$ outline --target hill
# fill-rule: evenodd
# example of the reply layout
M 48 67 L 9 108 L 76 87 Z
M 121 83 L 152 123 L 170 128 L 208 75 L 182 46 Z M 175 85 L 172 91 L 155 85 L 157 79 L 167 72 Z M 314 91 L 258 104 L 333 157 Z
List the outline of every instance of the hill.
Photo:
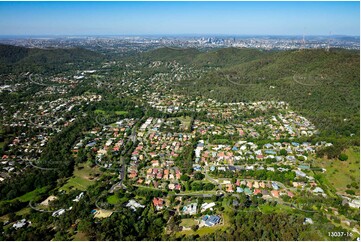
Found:
M 165 48 L 160 48 L 146 52 L 141 55 L 141 57 L 148 61 L 158 60 L 161 61 L 174 61 L 174 60 L 182 64 L 185 64 L 191 62 L 200 52 L 199 50 L 192 48 L 185 49 L 179 48 L 163 47 Z
M 225 102 L 271 100 L 288 101 L 292 109 L 304 115 L 316 124 L 323 132 L 323 136 L 347 137 L 359 135 L 359 122 L 360 58 L 359 52 L 332 48 L 329 52 L 321 49 L 280 51 L 263 51 L 255 49 L 225 48 L 206 52 L 193 53 L 189 56 L 181 55 L 176 57 L 189 65 L 199 67 L 217 67 L 212 71 L 208 72 L 201 80 L 188 80 L 175 87 L 177 91 L 186 95 L 199 95 Z M 147 53 L 147 58 L 153 58 L 153 60 L 163 60 L 177 54 L 175 51 L 161 49 Z M 162 56 L 164 52 L 168 53 Z
M 85 65 L 91 65 L 91 63 L 101 60 L 103 57 L 101 54 L 84 49 L 79 48 L 61 49 L 47 49 L 29 48 L 7 45 L 0 45 L 0 73 L 31 71 L 39 73 L 44 72 L 52 72 L 66 70 L 72 66 Z

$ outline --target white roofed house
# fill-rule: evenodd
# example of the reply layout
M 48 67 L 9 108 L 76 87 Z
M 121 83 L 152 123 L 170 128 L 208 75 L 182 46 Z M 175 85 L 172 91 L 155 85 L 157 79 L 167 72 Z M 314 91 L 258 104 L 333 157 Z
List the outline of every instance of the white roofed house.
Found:
M 324 193 L 324 190 L 322 188 L 318 187 L 317 187 L 312 191 L 315 193 Z
M 213 201 L 212 203 L 204 203 L 202 204 L 200 210 L 201 208 L 201 212 L 203 212 L 207 210 L 208 209 L 212 210 L 212 208 L 216 205 Z
M 76 198 L 71 201 L 78 202 L 79 202 L 82 197 L 84 196 L 84 192 L 82 192 L 77 196 L 76 197 Z
M 13 224 L 13 228 L 17 229 L 16 230 L 24 227 L 25 225 L 30 224 L 31 224 L 30 220 L 28 223 L 26 220 L 27 219 L 23 219 L 21 220 L 20 220 Z
M 65 213 L 65 209 L 60 209 L 52 213 L 53 218 L 54 217 L 57 217 Z
M 132 198 L 126 205 L 126 207 L 128 207 L 134 211 L 138 210 L 136 209 L 139 208 L 144 208 L 145 206 L 140 204 L 134 200 Z

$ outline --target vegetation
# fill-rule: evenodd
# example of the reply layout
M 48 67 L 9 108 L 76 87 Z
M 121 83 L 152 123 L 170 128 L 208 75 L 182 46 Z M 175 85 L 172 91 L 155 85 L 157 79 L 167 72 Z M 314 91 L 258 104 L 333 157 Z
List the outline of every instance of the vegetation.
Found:
M 342 153 L 343 154 L 340 154 L 338 158 L 340 161 L 344 161 L 348 160 L 348 156 L 346 154 Z
M 76 168 L 73 175 L 67 182 L 64 186 L 59 189 L 63 190 L 68 191 L 71 189 L 74 189 L 84 191 L 86 191 L 89 186 L 94 184 L 95 182 L 95 174 L 100 171 L 96 168 L 98 167 L 91 168 L 87 165 L 81 168 Z
M 79 48 L 67 49 L 41 49 L 31 48 L 33 49 L 0 44 L 0 73 L 19 72 L 27 72 L 30 70 L 37 73 L 55 73 L 61 71 L 65 71 L 74 66 L 84 65 L 90 67 L 92 63 L 102 60 L 102 55 L 91 51 Z
M 321 159 L 313 162 L 327 170 L 327 172 L 323 173 L 319 171 L 315 173 L 320 177 L 322 183 L 334 188 L 338 192 L 345 192 L 347 188 L 349 190 L 353 190 L 357 194 L 359 194 L 360 167 L 359 165 L 360 161 L 359 154 L 360 156 L 359 147 L 351 147 L 344 152 L 350 158 L 346 161 L 341 161 L 336 158 L 331 160 Z
M 152 55 L 153 60 L 165 60 L 183 57 L 183 61 L 195 66 L 210 67 L 217 67 L 218 69 L 209 73 L 201 80 L 193 80 L 185 81 L 177 88 L 179 92 L 188 95 L 200 95 L 226 102 L 268 100 L 281 100 L 290 103 L 293 109 L 296 109 L 308 118 L 320 128 L 324 137 L 336 136 L 335 137 L 345 136 L 350 137 L 351 133 L 357 137 L 359 133 L 359 91 L 360 87 L 359 80 L 359 52 L 332 48 L 328 53 L 324 50 L 262 51 L 258 50 L 229 48 L 191 54 L 186 57 L 178 55 L 180 51 L 167 48 L 163 48 L 145 55 Z

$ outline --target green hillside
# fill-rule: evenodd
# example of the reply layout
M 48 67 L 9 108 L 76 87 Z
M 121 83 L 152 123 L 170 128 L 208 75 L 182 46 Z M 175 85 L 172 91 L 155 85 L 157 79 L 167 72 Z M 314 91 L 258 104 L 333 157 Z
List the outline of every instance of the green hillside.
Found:
M 191 52 L 190 56 L 176 54 L 182 51 L 167 48 L 149 52 L 145 56 L 154 60 L 165 60 L 175 56 L 184 63 L 197 67 L 218 67 L 206 74 L 202 79 L 195 82 L 195 80 L 184 81 L 182 85 L 175 87 L 179 92 L 188 95 L 200 95 L 226 102 L 235 101 L 277 100 L 289 102 L 292 109 L 304 115 L 316 124 L 321 130 L 324 136 L 347 137 L 351 135 L 358 136 L 359 132 L 359 104 L 360 76 L 359 71 L 360 59 L 359 52 L 339 49 L 332 49 L 328 51 L 319 49 L 307 50 L 275 51 L 263 51 L 254 49 L 226 48 L 204 52 L 194 53 L 189 50 L 184 50 L 184 53 Z
M 55 72 L 69 69 L 71 66 L 84 65 L 89 65 L 93 62 L 99 61 L 103 58 L 101 54 L 84 49 L 79 48 L 63 49 L 47 49 L 27 48 L 8 45 L 0 45 L 0 69 L 1 73 L 31 71 L 40 73 L 41 72 Z
M 261 57 L 266 58 L 270 53 L 262 50 L 254 49 L 229 48 L 228 48 L 222 48 L 224 49 L 212 50 L 198 54 L 192 61 L 193 65 L 198 66 L 222 67 L 227 67 L 232 66 L 236 64 L 248 62 L 256 59 Z
M 156 60 L 161 61 L 174 61 L 174 60 L 183 64 L 189 63 L 193 61 L 195 57 L 199 55 L 200 53 L 201 52 L 196 49 L 192 48 L 186 49 L 178 48 L 164 47 L 166 48 L 161 48 L 149 51 L 150 52 L 145 52 L 142 56 L 145 60 L 152 61 Z

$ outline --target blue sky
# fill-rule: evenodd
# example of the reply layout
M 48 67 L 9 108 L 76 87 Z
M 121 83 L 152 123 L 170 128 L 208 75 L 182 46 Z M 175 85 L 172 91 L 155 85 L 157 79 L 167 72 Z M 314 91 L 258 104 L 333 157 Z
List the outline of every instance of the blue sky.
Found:
M 160 34 L 219 34 L 242 35 L 326 35 L 330 33 L 344 35 L 360 35 L 360 2 L 0 2 L 0 35 L 137 35 Z

